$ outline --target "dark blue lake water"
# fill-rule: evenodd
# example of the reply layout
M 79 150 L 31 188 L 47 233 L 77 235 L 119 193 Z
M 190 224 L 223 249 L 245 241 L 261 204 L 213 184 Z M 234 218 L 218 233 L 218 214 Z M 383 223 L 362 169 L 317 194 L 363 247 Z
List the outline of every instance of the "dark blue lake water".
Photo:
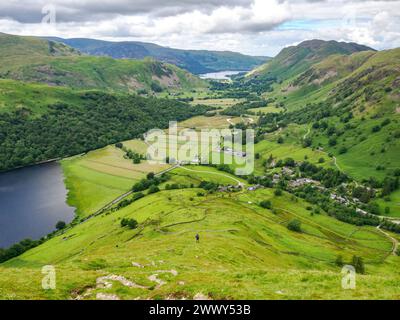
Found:
M 55 230 L 55 226 L 58 221 L 64 221 L 68 223 L 72 221 L 74 217 L 74 208 L 67 205 L 66 202 L 67 191 L 63 182 L 63 176 L 61 167 L 58 163 L 54 162 L 11 171 L 4 173 L 0 173 L 0 247 L 5 248 L 22 240 L 27 238 L 38 239 Z

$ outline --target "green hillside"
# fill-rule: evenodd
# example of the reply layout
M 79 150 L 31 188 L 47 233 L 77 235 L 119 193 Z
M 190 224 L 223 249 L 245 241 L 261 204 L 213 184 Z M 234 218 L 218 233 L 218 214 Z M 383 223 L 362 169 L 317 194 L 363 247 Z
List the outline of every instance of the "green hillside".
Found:
M 155 194 L 151 194 L 117 211 L 112 210 L 77 225 L 34 249 L 0 266 L 0 297 L 4 299 L 190 299 L 202 297 L 212 299 L 395 299 L 398 295 L 397 282 L 400 276 L 397 267 L 398 257 L 392 256 L 392 240 L 372 227 L 358 227 L 337 221 L 323 213 L 311 216 L 308 208 L 310 204 L 287 194 L 277 197 L 271 189 L 233 193 L 207 193 L 204 189 L 190 188 L 189 184 L 204 179 L 218 183 L 230 183 L 226 173 L 226 178 L 207 173 L 213 169 L 205 169 L 197 173 L 179 169 L 169 173 L 169 179 L 186 183 L 188 187 L 177 190 L 163 190 Z M 357 291 L 341 289 L 341 267 L 334 264 L 340 254 L 344 261 L 350 261 L 354 255 L 363 256 L 366 266 L 366 274 L 358 276 Z M 54 265 L 57 273 L 57 289 L 50 291 L 40 290 L 41 270 L 42 265 Z M 121 226 L 122 218 L 138 220 L 139 227 L 134 230 Z M 289 231 L 286 226 L 294 219 L 301 221 L 302 232 Z M 264 200 L 271 201 L 271 209 L 263 209 L 259 204 Z M 200 243 L 196 243 L 194 235 L 200 233 Z M 384 278 L 385 290 L 381 289 Z
M 296 47 L 285 49 L 267 65 L 265 71 L 256 70 L 245 78 L 238 78 L 230 85 L 218 86 L 214 85 L 213 92 L 224 97 L 236 97 L 240 94 L 246 101 L 225 109 L 222 114 L 234 116 L 260 116 L 258 124 L 260 134 L 265 134 L 259 139 L 265 139 L 276 146 L 271 149 L 270 154 L 262 155 L 262 160 L 258 166 L 260 174 L 263 170 L 260 164 L 266 161 L 271 154 L 284 160 L 286 156 L 301 162 L 299 155 L 312 159 L 306 150 L 317 152 L 321 157 L 330 156 L 333 166 L 367 188 L 374 189 L 370 205 L 377 204 L 377 208 L 370 207 L 367 211 L 385 215 L 400 216 L 400 204 L 397 200 L 396 192 L 400 170 L 399 122 L 400 118 L 399 106 L 400 50 L 396 49 L 378 52 L 372 51 L 361 51 L 366 47 L 331 42 L 317 41 L 312 55 L 303 45 L 309 46 L 309 41 Z M 353 192 L 348 190 L 348 196 Z
M 0 78 L 32 82 L 38 82 L 54 86 L 66 86 L 79 89 L 95 89 L 130 92 L 140 91 L 159 92 L 165 89 L 172 90 L 187 90 L 206 87 L 206 82 L 175 66 L 159 62 L 151 59 L 139 60 L 117 60 L 105 57 L 95 57 L 83 56 L 74 49 L 58 42 L 51 41 L 30 37 L 22 37 L 0 34 Z
M 313 140 L 313 147 L 323 146 L 326 151 L 336 154 L 339 161 L 348 172 L 359 179 L 368 178 L 374 176 L 382 178 L 389 172 L 400 167 L 398 129 L 398 124 L 400 117 L 398 106 L 398 97 L 400 93 L 397 83 L 400 73 L 398 67 L 400 60 L 400 50 L 396 49 L 377 53 L 367 52 L 358 53 L 348 56 L 333 56 L 317 64 L 297 77 L 287 81 L 277 88 L 275 94 L 277 98 L 288 110 L 297 110 L 289 117 L 302 124 L 314 125 L 308 138 Z M 388 170 L 375 170 L 380 167 Z M 290 86 L 291 90 L 283 89 Z
M 373 50 L 371 48 L 353 43 L 347 43 L 332 41 L 312 40 L 303 42 L 297 46 L 294 46 L 283 49 L 276 57 L 264 65 L 253 71 L 250 75 L 257 77 L 276 77 L 280 79 L 286 79 L 294 75 L 301 73 L 314 64 L 332 55 L 338 54 L 343 55 L 348 55 L 356 52 Z

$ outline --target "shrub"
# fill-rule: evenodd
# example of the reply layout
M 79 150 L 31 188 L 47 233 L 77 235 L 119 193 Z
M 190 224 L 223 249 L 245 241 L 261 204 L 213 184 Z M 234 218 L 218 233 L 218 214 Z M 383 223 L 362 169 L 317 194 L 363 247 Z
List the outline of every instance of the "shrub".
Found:
M 364 263 L 362 258 L 357 256 L 353 256 L 352 263 L 351 263 L 354 267 L 357 273 L 361 274 L 365 274 L 365 268 Z
M 375 133 L 380 131 L 381 130 L 381 126 L 375 126 L 372 128 L 372 132 Z
M 388 125 L 392 122 L 391 121 L 390 119 L 386 119 L 382 122 L 381 126 L 383 127 Z
M 340 267 L 343 267 L 344 263 L 343 261 L 343 257 L 340 255 L 338 256 L 337 257 L 335 261 L 335 264 Z
M 331 138 L 329 141 L 329 145 L 332 146 L 332 147 L 337 145 L 337 141 L 336 138 Z
M 160 191 L 159 187 L 155 185 L 151 185 L 153 186 L 150 186 L 148 193 L 148 194 L 152 194 L 156 193 Z
M 282 196 L 283 193 L 281 189 L 276 189 L 274 193 L 276 197 L 277 196 Z
M 325 159 L 324 158 L 320 158 L 318 162 L 321 164 L 325 162 Z
M 133 201 L 136 201 L 144 197 L 144 194 L 140 192 L 135 194 L 134 194 L 132 198 Z
M 130 229 L 136 229 L 138 225 L 138 222 L 134 219 L 123 218 L 121 221 L 121 227 L 128 227 Z
M 301 227 L 301 221 L 297 220 L 298 219 L 293 219 L 295 220 L 292 220 L 288 223 L 287 228 L 292 231 L 297 232 L 302 232 Z
M 270 209 L 272 208 L 272 204 L 271 201 L 267 200 L 263 200 L 265 201 L 261 201 L 260 204 L 261 207 L 266 209 Z
M 288 167 L 295 167 L 296 165 L 296 163 L 294 159 L 292 158 L 286 158 L 284 161 L 284 165 Z
M 147 179 L 150 180 L 154 179 L 155 175 L 153 172 L 151 172 L 147 174 Z
M 60 230 L 65 229 L 66 225 L 67 224 L 63 221 L 59 221 L 58 223 L 57 221 L 56 228 L 58 230 Z

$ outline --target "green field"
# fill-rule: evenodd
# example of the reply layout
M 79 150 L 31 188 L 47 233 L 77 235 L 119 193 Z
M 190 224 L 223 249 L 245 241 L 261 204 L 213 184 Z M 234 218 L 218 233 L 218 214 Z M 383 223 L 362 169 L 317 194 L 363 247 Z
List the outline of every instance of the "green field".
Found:
M 267 106 L 265 107 L 249 109 L 249 111 L 257 113 L 261 113 L 265 114 L 270 113 L 278 113 L 284 110 L 275 106 Z
M 147 173 L 152 172 L 158 173 L 170 167 L 167 165 L 151 165 L 146 162 L 139 164 L 133 164 L 131 160 L 124 158 L 124 152 L 114 146 L 110 146 L 103 149 L 93 151 L 84 156 L 74 157 L 70 159 L 66 159 L 61 162 L 64 172 L 66 185 L 69 191 L 68 196 L 68 203 L 76 208 L 76 212 L 79 217 L 84 217 L 96 212 L 104 206 L 131 189 L 134 183 L 146 177 Z M 145 154 L 145 144 L 138 140 L 124 142 L 125 146 L 139 153 Z

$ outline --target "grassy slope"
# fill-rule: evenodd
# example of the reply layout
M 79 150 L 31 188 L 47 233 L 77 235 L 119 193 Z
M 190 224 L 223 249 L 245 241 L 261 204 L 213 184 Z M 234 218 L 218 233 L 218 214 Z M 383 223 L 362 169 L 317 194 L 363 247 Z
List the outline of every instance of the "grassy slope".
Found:
M 387 256 L 392 247 L 389 240 L 372 229 L 356 227 L 339 222 L 323 215 L 311 217 L 305 208 L 308 204 L 301 202 L 293 202 L 288 196 L 274 197 L 271 189 L 229 196 L 220 194 L 198 197 L 195 190 L 165 191 L 145 198 L 118 212 L 94 218 L 37 248 L 1 266 L 0 298 L 71 298 L 91 287 L 95 288 L 86 298 L 94 299 L 97 293 L 115 294 L 121 299 L 146 298 L 191 298 L 199 292 L 214 298 L 284 299 L 398 298 L 399 271 L 395 266 L 399 258 Z M 354 253 L 363 256 L 367 263 L 367 276 L 358 276 L 357 291 L 345 291 L 340 288 L 341 270 L 332 264 L 338 254 L 343 254 L 347 261 Z M 110 289 L 95 289 L 96 279 L 111 274 L 122 276 L 138 284 L 152 288 L 152 290 L 126 287 L 115 281 Z M 41 267 L 46 264 L 55 265 L 58 277 L 57 289 L 53 291 L 40 290 Z M 122 217 L 133 217 L 141 223 L 140 229 L 134 231 L 120 228 L 119 222 Z M 304 234 L 289 232 L 284 225 L 295 216 L 303 221 Z M 274 214 L 255 205 L 262 199 L 271 199 L 275 208 L 285 208 Z M 159 288 L 148 277 L 155 274 L 167 283 Z M 201 244 L 195 244 L 194 235 L 198 232 L 201 236 Z M 179 274 L 162 273 L 162 270 L 176 270 Z M 144 268 L 132 266 L 133 262 L 141 264 Z
M 52 87 L 40 84 L 32 84 L 11 80 L 0 80 L 0 114 L 3 112 L 9 112 L 21 109 L 28 109 L 35 115 L 41 115 L 45 113 L 48 106 L 60 102 L 71 104 L 78 104 L 82 101 L 79 96 L 79 91 L 75 91 L 71 89 L 63 87 Z
M 249 73 L 249 77 L 257 76 L 258 77 L 272 76 L 284 80 L 300 74 L 308 69 L 312 65 L 321 61 L 330 56 L 338 54 L 347 55 L 360 51 L 373 50 L 370 48 L 350 43 L 331 41 L 312 40 L 303 42 L 296 46 L 292 46 L 284 49 L 273 59 L 262 66 Z
M 398 68 L 400 61 L 400 49 L 377 52 L 361 52 L 348 56 L 333 55 L 319 63 L 315 64 L 307 71 L 289 78 L 281 84 L 276 86 L 274 92 L 268 95 L 276 98 L 278 102 L 283 102 L 288 111 L 299 110 L 310 104 L 324 102 L 327 108 L 336 108 L 341 103 L 351 108 L 355 118 L 350 121 L 354 128 L 345 130 L 344 134 L 338 138 L 338 146 L 330 147 L 328 143 L 329 138 L 318 130 L 313 130 L 309 136 L 314 140 L 314 146 L 322 145 L 326 152 L 331 152 L 337 157 L 339 166 L 352 176 L 359 180 L 373 176 L 381 179 L 389 172 L 396 168 L 400 167 L 400 147 L 398 139 L 393 138 L 393 133 L 397 130 L 400 119 L 398 109 L 399 91 L 395 82 L 399 75 Z M 372 127 L 380 125 L 385 118 L 390 118 L 393 122 L 377 133 L 372 133 Z M 339 129 L 343 129 L 345 124 L 340 122 L 338 117 L 331 117 L 327 119 L 329 124 Z M 349 149 L 346 154 L 340 155 L 339 150 L 344 146 Z M 376 171 L 378 165 L 386 167 L 387 171 Z M 385 92 L 385 88 L 393 88 L 390 93 Z M 346 96 L 341 97 L 345 92 Z M 291 90 L 286 89 L 291 86 Z M 384 149 L 384 154 L 380 151 Z
M 67 86 L 82 89 L 97 89 L 123 91 L 135 91 L 141 89 L 150 90 L 153 82 L 157 83 L 166 89 L 191 90 L 198 87 L 202 88 L 206 87 L 206 82 L 175 66 L 161 63 L 151 59 L 139 60 L 116 60 L 111 58 L 82 56 L 72 49 L 62 44 L 29 37 L 22 37 L 0 34 L 0 55 L 1 59 L 0 72 L 1 77 L 4 78 L 43 83 L 60 86 Z

